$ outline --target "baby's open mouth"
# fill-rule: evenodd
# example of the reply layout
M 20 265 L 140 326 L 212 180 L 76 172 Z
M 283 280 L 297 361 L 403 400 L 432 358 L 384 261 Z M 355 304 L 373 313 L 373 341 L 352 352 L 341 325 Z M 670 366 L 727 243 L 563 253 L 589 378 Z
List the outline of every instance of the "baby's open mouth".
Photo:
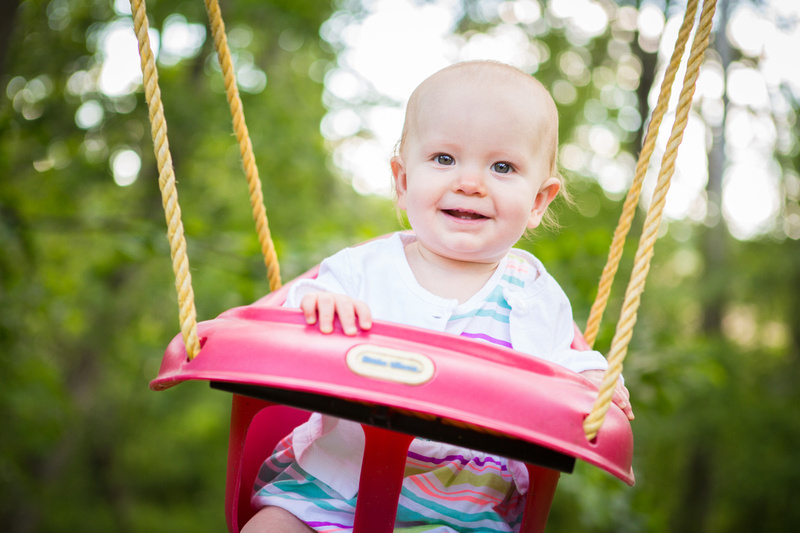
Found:
M 456 209 L 451 209 L 447 210 L 443 210 L 444 213 L 450 216 L 461 219 L 468 220 L 475 220 L 489 218 L 481 214 L 469 211 L 465 211 Z

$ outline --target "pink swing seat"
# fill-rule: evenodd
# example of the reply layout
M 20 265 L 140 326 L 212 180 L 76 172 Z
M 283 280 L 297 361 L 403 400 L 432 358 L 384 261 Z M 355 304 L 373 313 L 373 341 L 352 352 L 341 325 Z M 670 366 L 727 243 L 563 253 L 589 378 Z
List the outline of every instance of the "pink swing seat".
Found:
M 586 439 L 582 425 L 596 398 L 598 390 L 578 374 L 551 363 L 512 350 L 446 334 L 377 321 L 371 330 L 349 338 L 338 329 L 329 336 L 306 324 L 299 310 L 282 308 L 289 284 L 251 305 L 235 308 L 197 326 L 202 348 L 198 356 L 189 361 L 180 334 L 168 345 L 158 377 L 150 383 L 153 390 L 162 390 L 187 380 L 204 380 L 233 394 L 226 493 L 226 517 L 230 533 L 237 533 L 254 513 L 249 500 L 260 465 L 279 441 L 315 411 L 359 421 L 365 429 L 366 448 L 358 495 L 354 533 L 392 533 L 408 446 L 415 435 L 525 461 L 531 480 L 521 532 L 543 532 L 560 473 L 571 473 L 577 458 L 593 464 L 632 485 L 634 481 L 632 466 L 633 442 L 631 426 L 623 412 L 613 404 L 601 429 L 593 441 Z M 588 349 L 578 329 L 573 347 Z M 315 277 L 316 267 L 300 277 Z

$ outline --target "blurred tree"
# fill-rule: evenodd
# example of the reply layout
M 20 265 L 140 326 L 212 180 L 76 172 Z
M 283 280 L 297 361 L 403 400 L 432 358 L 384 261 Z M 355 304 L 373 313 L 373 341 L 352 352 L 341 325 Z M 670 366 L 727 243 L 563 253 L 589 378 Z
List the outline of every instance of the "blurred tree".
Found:
M 135 50 L 124 0 L 24 0 L 0 3 L 0 317 L 0 414 L 4 422 L 0 448 L 0 521 L 8 531 L 161 531 L 218 531 L 224 528 L 222 510 L 228 398 L 195 383 L 158 396 L 145 391 L 167 342 L 177 331 L 177 311 L 143 94 L 136 81 L 129 85 L 118 70 L 120 50 Z M 702 202 L 707 217 L 665 221 L 624 375 L 634 395 L 637 485 L 631 490 L 598 470 L 580 464 L 575 476 L 563 476 L 549 531 L 635 532 L 764 530 L 793 531 L 800 517 L 791 497 L 800 480 L 794 444 L 800 439 L 800 419 L 792 414 L 798 402 L 800 218 L 796 95 L 784 85 L 771 95 L 775 159 L 781 168 L 781 208 L 772 232 L 734 239 L 717 202 L 723 167 L 742 146 L 722 148 L 722 133 L 742 130 L 714 121 L 715 98 L 700 99 L 693 114 L 715 135 L 708 170 L 710 192 Z M 560 11 L 573 2 L 536 2 L 539 18 L 526 17 L 534 3 L 464 0 L 457 32 L 466 43 L 483 35 L 525 34 L 538 76 L 552 91 L 560 107 L 562 160 L 575 204 L 559 206 L 560 231 L 540 231 L 525 246 L 534 250 L 567 289 L 580 324 L 585 321 L 620 206 L 620 176 L 630 175 L 664 59 L 658 40 L 639 31 L 641 14 L 657 11 L 667 26 L 683 8 L 683 3 L 588 0 L 581 4 L 607 23 L 588 31 Z M 338 9 L 357 20 L 378 4 L 357 1 L 226 0 L 222 5 L 285 280 L 345 245 L 395 228 L 395 215 L 389 201 L 356 195 L 333 167 L 318 125 L 325 114 L 323 82 L 341 50 L 320 38 L 319 27 Z M 267 287 L 218 68 L 206 33 L 202 3 L 151 1 L 148 8 L 159 51 L 160 77 L 201 320 L 261 296 Z M 706 66 L 712 71 L 757 71 L 759 58 L 733 42 L 726 61 L 724 30 L 718 29 Z M 606 319 L 597 346 L 607 348 L 615 321 Z M 176 31 L 195 37 L 184 49 L 170 44 Z M 358 102 L 360 113 L 385 97 L 374 94 Z M 762 111 L 737 104 L 739 116 L 757 117 Z M 617 310 L 622 286 L 615 289 L 609 316 Z
M 192 385 L 170 394 L 153 395 L 146 389 L 168 340 L 177 332 L 177 311 L 146 108 L 140 86 L 124 84 L 126 73 L 118 70 L 124 56 L 138 53 L 125 2 L 61 0 L 24 0 L 15 11 L 13 2 L 3 3 L 3 22 L 15 20 L 0 80 L 0 241 L 0 410 L 4 424 L 0 446 L 0 518 L 4 531 L 159 531 L 167 524 L 175 531 L 218 531 L 224 529 L 223 500 L 229 397 Z M 317 30 L 332 11 L 327 1 L 239 1 L 222 3 L 265 192 L 267 207 L 286 277 L 292 277 L 338 247 L 387 231 L 397 223 L 389 201 L 361 197 L 331 172 L 318 124 L 325 112 L 321 99 L 323 78 L 332 56 Z M 248 197 L 216 60 L 206 36 L 203 3 L 150 2 L 150 21 L 159 50 L 160 79 L 188 238 L 200 318 L 211 318 L 226 308 L 250 302 L 267 291 L 266 277 L 250 213 Z M 196 36 L 187 49 L 170 44 L 177 31 Z
M 743 529 L 792 531 L 799 514 L 787 507 L 800 470 L 787 443 L 800 431 L 800 420 L 792 414 L 798 357 L 796 295 L 800 187 L 798 183 L 797 88 L 776 84 L 773 70 L 769 104 L 757 103 L 729 102 L 726 93 L 700 90 L 691 118 L 702 121 L 709 148 L 707 172 L 696 168 L 692 180 L 708 179 L 701 201 L 705 216 L 665 221 L 624 374 L 635 399 L 638 485 L 630 491 L 592 469 L 580 466 L 576 475 L 563 478 L 547 530 L 557 531 L 676 531 L 719 532 Z M 660 10 L 666 36 L 685 10 L 682 2 L 581 2 L 582 10 L 601 6 L 609 20 L 604 31 L 587 37 L 581 30 L 578 16 L 559 17 L 567 3 L 540 2 L 542 17 L 531 24 L 515 19 L 517 3 L 504 4 L 495 12 L 486 3 L 466 1 L 459 33 L 469 40 L 522 28 L 540 54 L 534 75 L 550 87 L 560 107 L 562 158 L 576 206 L 559 214 L 562 227 L 556 234 L 539 233 L 531 246 L 569 292 L 578 319 L 585 319 L 611 235 L 618 196 L 609 176 L 629 174 L 631 154 L 637 154 L 670 48 L 661 35 L 646 34 L 644 20 Z M 742 157 L 739 152 L 759 146 L 778 165 L 782 207 L 771 222 L 772 231 L 738 240 L 731 235 L 723 200 L 725 181 Z M 757 47 L 746 51 L 726 23 L 736 9 L 776 30 L 791 32 L 798 22 L 774 7 L 743 2 L 721 2 L 704 72 L 724 87 L 741 71 L 762 77 Z M 614 301 L 597 344 L 601 349 L 609 343 L 614 325 Z M 599 133 L 609 134 L 619 142 L 612 154 L 604 153 Z M 763 136 L 742 147 L 741 128 L 753 128 Z M 772 177 L 766 173 L 753 177 L 753 188 L 769 188 Z M 738 120 L 735 125 L 725 120 L 731 109 Z M 731 132 L 738 133 L 735 145 L 725 140 Z M 630 269 L 623 263 L 621 277 Z M 757 82 L 751 96 L 759 95 Z

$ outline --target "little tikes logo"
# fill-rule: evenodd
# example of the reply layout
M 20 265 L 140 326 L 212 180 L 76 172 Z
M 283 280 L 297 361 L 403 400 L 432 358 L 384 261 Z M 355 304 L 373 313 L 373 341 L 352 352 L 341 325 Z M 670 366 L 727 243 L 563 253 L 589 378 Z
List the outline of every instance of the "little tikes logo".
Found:
M 349 350 L 346 357 L 346 362 L 351 371 L 359 375 L 376 379 L 412 385 L 420 385 L 430 380 L 434 373 L 434 365 L 430 358 L 422 354 L 378 346 L 370 345 L 359 345 Z

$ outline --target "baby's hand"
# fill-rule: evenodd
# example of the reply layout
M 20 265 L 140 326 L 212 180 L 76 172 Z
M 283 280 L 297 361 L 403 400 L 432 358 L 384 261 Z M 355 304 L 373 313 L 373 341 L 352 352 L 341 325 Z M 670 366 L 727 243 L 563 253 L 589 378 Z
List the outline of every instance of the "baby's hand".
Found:
M 633 420 L 634 416 L 630 402 L 630 394 L 626 387 L 618 379 L 612 400 L 626 415 L 629 420 Z M 579 373 L 597 387 L 599 389 L 602 385 L 603 379 L 605 372 L 601 370 L 589 370 Z
M 358 320 L 358 326 L 363 330 L 369 330 L 372 325 L 371 313 L 368 306 L 364 302 L 352 298 L 346 295 L 326 292 L 307 293 L 301 300 L 300 307 L 304 314 L 307 324 L 312 325 L 318 322 L 321 333 L 330 334 L 333 330 L 334 319 L 337 315 L 346 335 L 352 336 L 357 334 L 356 320 Z

